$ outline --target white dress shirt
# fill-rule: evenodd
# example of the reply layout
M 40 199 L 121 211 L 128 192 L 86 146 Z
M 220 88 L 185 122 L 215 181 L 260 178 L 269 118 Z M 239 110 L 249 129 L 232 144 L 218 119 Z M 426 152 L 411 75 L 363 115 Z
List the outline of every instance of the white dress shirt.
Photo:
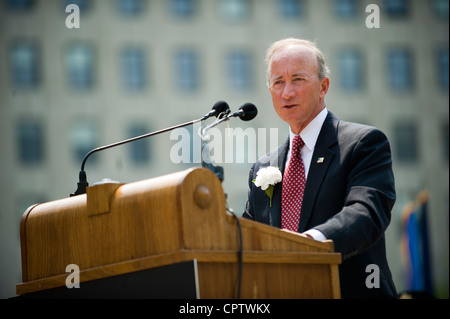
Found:
M 312 157 L 317 140 L 318 137 L 323 124 L 328 113 L 328 110 L 325 107 L 300 133 L 300 135 L 305 144 L 301 151 L 303 161 L 305 169 L 305 181 L 307 179 Z M 323 241 L 327 239 L 323 234 L 323 233 L 315 229 L 310 229 L 303 233 L 304 234 L 308 235 L 314 239 L 319 241 Z M 285 167 L 288 165 L 291 154 L 291 147 L 293 138 L 297 135 L 289 128 L 290 135 L 290 139 L 289 148 L 286 160 Z

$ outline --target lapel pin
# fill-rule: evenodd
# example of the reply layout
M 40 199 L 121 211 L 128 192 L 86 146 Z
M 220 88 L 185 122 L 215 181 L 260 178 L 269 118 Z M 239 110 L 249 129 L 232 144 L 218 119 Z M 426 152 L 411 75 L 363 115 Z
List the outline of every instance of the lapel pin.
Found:
M 321 164 L 322 163 L 324 162 L 324 157 L 320 157 L 317 159 L 317 163 Z

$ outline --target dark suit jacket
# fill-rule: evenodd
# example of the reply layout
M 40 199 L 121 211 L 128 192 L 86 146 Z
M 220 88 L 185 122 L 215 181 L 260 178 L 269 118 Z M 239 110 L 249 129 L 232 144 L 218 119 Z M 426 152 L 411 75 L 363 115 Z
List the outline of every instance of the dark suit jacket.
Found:
M 335 251 L 342 253 L 343 263 L 339 267 L 342 298 L 396 297 L 397 293 L 390 272 L 386 257 L 384 233 L 390 221 L 392 208 L 395 201 L 395 190 L 390 147 L 386 136 L 378 129 L 368 126 L 341 121 L 329 111 L 317 140 L 306 183 L 298 232 L 303 232 L 312 228 L 317 229 L 334 242 Z M 273 194 L 272 207 L 269 207 L 269 197 L 252 182 L 260 168 L 267 166 L 278 166 L 283 174 L 289 143 L 289 138 L 284 144 L 258 160 L 251 168 L 249 176 L 249 197 L 243 217 L 281 228 L 281 196 L 282 182 L 275 185 Z M 372 263 L 379 267 L 380 287 L 371 289 L 366 286 L 366 280 L 369 275 L 375 275 L 374 271 L 365 268 Z M 318 163 L 318 158 L 323 158 L 323 163 Z

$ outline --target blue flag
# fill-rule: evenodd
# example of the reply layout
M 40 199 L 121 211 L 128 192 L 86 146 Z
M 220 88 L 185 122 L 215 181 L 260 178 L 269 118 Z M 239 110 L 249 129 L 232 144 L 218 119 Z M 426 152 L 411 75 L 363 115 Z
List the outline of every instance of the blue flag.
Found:
M 423 292 L 432 295 L 432 282 L 430 247 L 428 231 L 428 198 L 425 192 L 421 192 L 418 197 L 417 203 L 410 203 L 406 205 L 402 213 L 402 254 L 405 266 L 405 291 Z

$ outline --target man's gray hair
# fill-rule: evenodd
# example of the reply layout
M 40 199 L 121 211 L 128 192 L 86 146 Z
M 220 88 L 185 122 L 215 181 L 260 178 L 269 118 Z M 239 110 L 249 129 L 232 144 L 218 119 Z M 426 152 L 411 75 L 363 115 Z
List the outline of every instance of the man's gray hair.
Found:
M 319 79 L 324 79 L 322 78 L 328 77 L 330 72 L 328 67 L 326 64 L 324 56 L 318 48 L 314 42 L 308 40 L 292 38 L 287 38 L 275 42 L 271 45 L 267 51 L 266 55 L 265 60 L 267 67 L 266 74 L 267 72 L 267 83 L 270 87 L 270 74 L 273 55 L 278 51 L 290 45 L 302 45 L 310 48 L 314 50 L 316 54 L 318 64 L 318 68 L 319 72 L 318 73 Z

